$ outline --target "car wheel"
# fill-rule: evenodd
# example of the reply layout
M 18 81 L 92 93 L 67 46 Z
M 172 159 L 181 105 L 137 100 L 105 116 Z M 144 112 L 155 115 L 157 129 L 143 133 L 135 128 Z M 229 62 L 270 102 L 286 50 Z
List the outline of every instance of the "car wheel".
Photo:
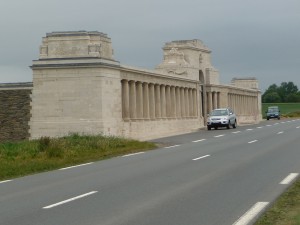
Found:
M 278 120 L 280 120 L 280 117 L 278 117 Z
M 233 128 L 236 128 L 237 126 L 237 122 L 236 119 L 233 125 Z
M 214 127 L 216 131 L 218 128 L 218 127 Z
M 229 129 L 230 129 L 231 124 L 229 120 L 228 126 L 227 124 L 226 128 Z
M 267 117 L 267 120 L 269 120 L 269 117 Z
M 211 130 L 211 127 L 209 126 L 206 127 L 208 128 L 206 129 Z

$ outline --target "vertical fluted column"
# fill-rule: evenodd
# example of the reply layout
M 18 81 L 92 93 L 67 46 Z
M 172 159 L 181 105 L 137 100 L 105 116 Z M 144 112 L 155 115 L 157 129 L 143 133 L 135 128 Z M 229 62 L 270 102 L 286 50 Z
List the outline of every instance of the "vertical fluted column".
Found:
M 129 87 L 128 80 L 122 80 L 122 116 L 124 120 L 128 120 L 130 116 L 129 109 Z
M 198 103 L 199 101 L 199 108 L 198 106 L 199 110 L 199 114 L 200 116 L 204 116 L 203 111 L 203 99 L 202 101 L 203 90 L 201 90 L 201 85 L 200 87 L 199 94 L 199 98 Z
M 137 118 L 141 119 L 142 117 L 143 119 L 143 87 L 141 82 L 137 82 L 136 85 L 136 94 L 137 98 L 136 96 L 137 104 L 136 103 L 137 110 Z
M 150 116 L 149 114 L 151 120 L 155 119 L 155 110 L 156 112 L 155 107 L 155 91 L 154 84 L 150 83 L 152 84 L 149 84 L 149 110 Z
M 197 91 L 196 89 L 192 89 L 193 101 L 193 117 L 197 117 L 198 115 L 198 106 L 197 101 L 198 103 L 197 98 Z
M 131 119 L 135 119 L 136 117 L 136 88 L 135 81 L 130 81 L 129 84 L 129 97 L 130 113 L 130 117 Z
M 161 116 L 162 118 L 166 118 L 166 87 L 165 85 L 161 85 L 160 88 L 161 94 L 160 92 L 161 96 Z
M 171 88 L 171 116 L 172 118 L 176 118 L 176 113 L 177 109 L 176 98 L 175 88 L 173 85 Z
M 175 88 L 176 96 L 176 116 L 177 118 L 181 118 L 182 116 L 181 111 L 182 113 L 181 108 L 181 92 L 179 87 L 177 87 Z
M 217 108 L 221 108 L 221 93 L 219 92 L 217 92 Z
M 171 116 L 171 99 L 170 90 L 170 86 L 166 86 L 166 112 L 167 118 L 170 118 Z
M 214 109 L 218 108 L 218 93 L 216 92 L 214 92 Z
M 207 92 L 207 101 L 208 105 L 207 103 L 208 107 L 207 105 L 207 111 L 208 109 L 207 113 L 210 113 L 212 110 L 212 93 L 211 92 Z
M 155 115 L 157 119 L 160 118 L 161 118 L 161 103 L 160 90 L 160 86 L 161 85 L 157 84 L 155 86 Z
M 189 117 L 189 99 L 188 88 L 186 88 L 184 89 L 185 103 L 185 113 L 186 117 Z
M 185 97 L 184 88 L 180 88 L 181 103 L 181 114 L 182 118 L 186 117 L 185 104 Z
M 194 111 L 194 107 L 193 109 L 194 105 L 193 96 L 192 89 L 190 88 L 188 89 L 189 103 L 189 117 L 193 117 L 194 115 L 193 116 Z
M 149 87 L 148 83 L 143 83 L 143 117 L 144 119 L 148 119 L 150 118 L 149 105 Z

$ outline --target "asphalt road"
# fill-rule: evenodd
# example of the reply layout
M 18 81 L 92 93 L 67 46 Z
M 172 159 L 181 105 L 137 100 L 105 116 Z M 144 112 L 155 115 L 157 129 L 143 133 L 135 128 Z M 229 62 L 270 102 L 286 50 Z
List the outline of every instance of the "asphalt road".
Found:
M 265 121 L 257 125 L 240 126 L 236 129 L 203 130 L 190 134 L 154 140 L 165 147 L 152 151 L 120 157 L 70 168 L 49 172 L 7 181 L 0 181 L 0 225 L 7 225 L 185 225 L 234 225 L 250 224 L 294 181 L 300 171 L 300 119 L 296 120 L 275 120 Z

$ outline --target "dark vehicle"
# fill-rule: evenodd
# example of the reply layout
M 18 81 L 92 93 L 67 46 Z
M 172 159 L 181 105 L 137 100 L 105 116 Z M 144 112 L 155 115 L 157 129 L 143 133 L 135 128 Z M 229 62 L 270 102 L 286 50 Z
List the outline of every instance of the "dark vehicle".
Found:
M 266 117 L 268 121 L 270 118 L 275 118 L 279 120 L 280 120 L 280 111 L 278 106 L 272 106 L 268 107 L 268 108 L 266 112 Z
M 218 127 L 226 127 L 228 130 L 230 127 L 235 128 L 237 127 L 237 121 L 235 113 L 229 108 L 221 108 L 219 109 L 215 109 L 210 113 L 208 118 L 207 121 L 207 129 L 210 130 L 212 129 L 210 128 L 218 129 Z

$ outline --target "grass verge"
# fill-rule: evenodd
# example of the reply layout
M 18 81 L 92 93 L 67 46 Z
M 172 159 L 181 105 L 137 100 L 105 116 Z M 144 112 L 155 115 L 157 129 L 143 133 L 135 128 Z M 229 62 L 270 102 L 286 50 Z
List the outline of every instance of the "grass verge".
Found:
M 142 142 L 134 140 L 120 138 L 107 136 L 82 136 L 75 134 L 66 137 L 51 139 L 48 137 L 43 137 L 37 140 L 23 141 L 14 143 L 10 142 L 4 143 L 0 143 L 0 181 L 3 180 L 51 170 L 82 163 L 105 159 L 125 154 L 137 152 L 142 150 L 144 151 L 156 148 L 155 144 L 148 142 Z
M 282 194 L 276 202 L 271 206 L 272 207 L 265 212 L 262 216 L 255 224 L 256 225 L 300 225 L 300 180 L 298 179 L 286 192 Z

